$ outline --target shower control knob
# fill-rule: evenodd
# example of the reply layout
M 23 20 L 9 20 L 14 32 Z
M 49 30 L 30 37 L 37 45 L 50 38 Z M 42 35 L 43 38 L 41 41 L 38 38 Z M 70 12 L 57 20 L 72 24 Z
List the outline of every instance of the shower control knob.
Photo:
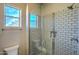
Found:
M 73 40 L 77 42 L 78 43 L 79 42 L 78 39 L 72 38 L 71 41 L 73 41 Z
M 55 31 L 50 31 L 50 36 L 51 38 L 53 33 L 53 37 L 56 37 L 56 33 L 58 32 Z

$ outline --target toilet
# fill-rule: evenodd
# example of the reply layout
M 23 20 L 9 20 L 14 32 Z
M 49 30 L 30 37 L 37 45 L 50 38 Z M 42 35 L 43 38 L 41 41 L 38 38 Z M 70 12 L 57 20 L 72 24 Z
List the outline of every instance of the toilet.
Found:
M 12 46 L 4 49 L 4 50 L 6 53 L 6 55 L 18 55 L 18 50 L 19 46 L 17 45 L 13 46 Z

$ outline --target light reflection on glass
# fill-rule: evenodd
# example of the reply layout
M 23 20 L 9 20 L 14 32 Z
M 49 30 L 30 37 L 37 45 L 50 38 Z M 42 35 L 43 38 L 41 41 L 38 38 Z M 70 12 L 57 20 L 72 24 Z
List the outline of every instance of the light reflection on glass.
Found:
M 37 26 L 37 16 L 32 14 L 30 14 L 30 28 L 36 28 Z

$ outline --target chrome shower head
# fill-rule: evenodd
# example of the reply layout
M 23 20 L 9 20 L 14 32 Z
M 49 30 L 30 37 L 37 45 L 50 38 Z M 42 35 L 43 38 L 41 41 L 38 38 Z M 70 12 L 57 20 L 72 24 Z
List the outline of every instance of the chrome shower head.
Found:
M 72 10 L 74 8 L 71 6 L 69 6 L 68 9 Z
M 75 4 L 74 2 L 71 6 L 67 7 L 68 9 L 72 10 L 73 8 L 74 3 Z

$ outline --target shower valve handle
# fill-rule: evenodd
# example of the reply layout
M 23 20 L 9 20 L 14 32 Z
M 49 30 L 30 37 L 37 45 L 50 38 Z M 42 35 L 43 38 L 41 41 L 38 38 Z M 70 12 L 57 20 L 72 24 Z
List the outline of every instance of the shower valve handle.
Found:
M 58 32 L 55 31 L 50 31 L 50 36 L 51 38 L 53 33 L 53 37 L 56 37 L 56 33 Z
M 73 41 L 73 40 L 77 42 L 78 43 L 79 42 L 78 39 L 72 38 L 71 41 Z

